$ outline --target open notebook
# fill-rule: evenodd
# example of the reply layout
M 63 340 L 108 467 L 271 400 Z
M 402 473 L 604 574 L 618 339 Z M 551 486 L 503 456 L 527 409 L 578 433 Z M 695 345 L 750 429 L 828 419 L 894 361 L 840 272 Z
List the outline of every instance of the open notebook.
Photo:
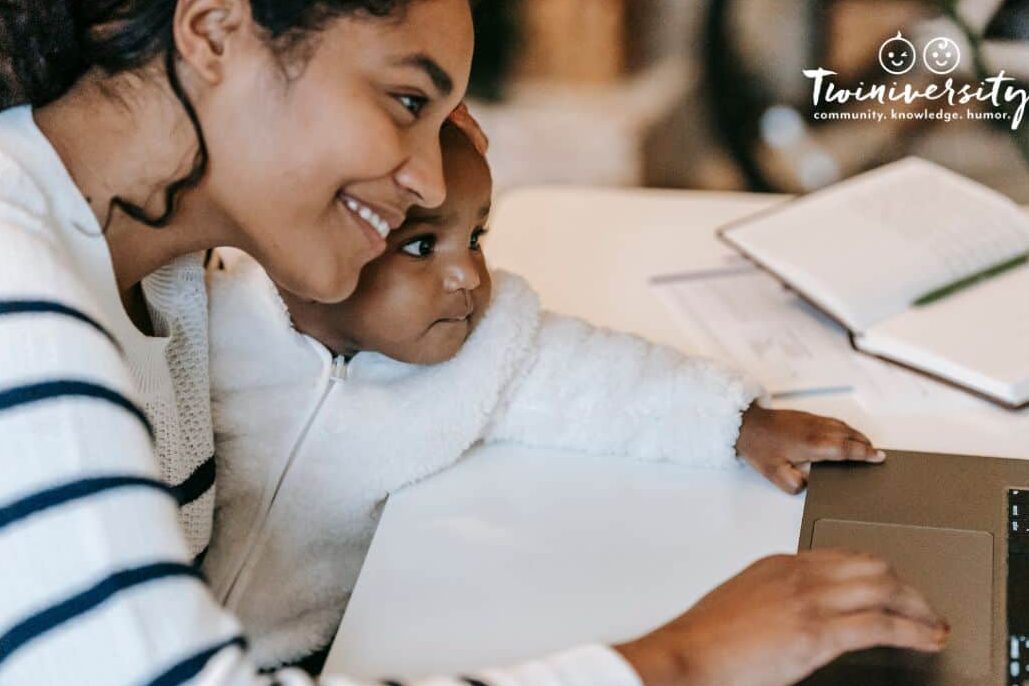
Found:
M 1029 404 L 1029 217 L 1009 198 L 946 169 L 917 158 L 906 158 L 722 228 L 720 237 L 768 271 L 848 328 L 855 348 L 953 383 L 1010 408 L 1020 408 Z

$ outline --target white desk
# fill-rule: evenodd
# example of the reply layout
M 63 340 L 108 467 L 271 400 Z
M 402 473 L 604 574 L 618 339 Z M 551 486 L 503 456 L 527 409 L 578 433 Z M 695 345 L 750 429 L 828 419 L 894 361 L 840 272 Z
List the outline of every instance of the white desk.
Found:
M 619 465 L 587 457 L 503 448 L 476 451 L 459 467 L 393 497 L 387 506 L 330 660 L 354 674 L 410 676 L 464 670 L 526 658 L 581 642 L 625 640 L 672 617 L 750 561 L 769 553 L 795 550 L 804 499 L 785 496 L 747 470 L 698 471 L 666 466 Z M 541 294 L 545 306 L 688 350 L 687 341 L 647 284 L 648 276 L 722 264 L 728 253 L 713 237 L 715 227 L 778 201 L 774 196 L 567 188 L 517 191 L 499 201 L 486 247 L 491 264 L 524 274 Z M 1029 457 L 1029 411 L 1015 414 L 978 401 L 949 414 L 913 408 L 881 414 L 842 395 L 796 399 L 789 406 L 842 417 L 885 447 Z

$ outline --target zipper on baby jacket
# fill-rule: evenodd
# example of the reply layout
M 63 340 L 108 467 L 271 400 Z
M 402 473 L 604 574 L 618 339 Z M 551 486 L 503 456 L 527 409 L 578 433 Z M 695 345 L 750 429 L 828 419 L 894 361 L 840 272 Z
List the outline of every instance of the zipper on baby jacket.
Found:
M 349 367 L 349 363 L 345 356 L 341 355 L 338 355 L 333 358 L 330 374 L 330 388 L 331 386 L 331 382 L 340 381 L 344 381 L 347 379 Z
M 349 362 L 342 354 L 332 357 L 328 376 L 318 401 L 306 420 L 291 450 L 288 458 L 279 476 L 270 499 L 247 540 L 246 546 L 240 557 L 230 582 L 220 600 L 223 605 L 228 605 L 228 602 L 246 571 L 257 546 L 261 540 L 270 519 L 271 513 L 285 480 L 299 453 L 315 420 L 319 414 L 334 385 L 347 379 L 349 372 Z

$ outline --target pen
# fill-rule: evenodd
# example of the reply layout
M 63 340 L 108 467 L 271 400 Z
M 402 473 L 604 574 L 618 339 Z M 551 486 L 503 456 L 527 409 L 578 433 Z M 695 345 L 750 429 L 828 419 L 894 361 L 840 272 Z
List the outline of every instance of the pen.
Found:
M 913 306 L 922 306 L 930 304 L 982 281 L 993 277 L 1029 262 L 1029 251 L 1013 258 L 1006 260 L 967 277 L 960 279 L 949 284 L 929 292 L 914 301 Z
M 772 399 L 776 400 L 823 395 L 852 392 L 854 390 L 853 386 L 840 385 L 842 386 L 833 386 L 797 389 L 772 393 L 770 394 Z

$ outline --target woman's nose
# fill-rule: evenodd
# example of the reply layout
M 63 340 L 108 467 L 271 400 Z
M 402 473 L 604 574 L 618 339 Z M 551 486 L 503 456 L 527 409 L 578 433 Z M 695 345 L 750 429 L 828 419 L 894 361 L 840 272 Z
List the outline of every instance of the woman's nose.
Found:
M 481 285 L 481 279 L 478 267 L 469 254 L 468 255 L 449 260 L 445 266 L 444 281 L 444 287 L 449 292 L 464 290 L 473 290 Z
M 425 137 L 411 146 L 411 154 L 394 175 L 397 183 L 416 197 L 415 204 L 428 208 L 439 207 L 446 198 L 446 190 L 438 131 L 435 136 Z

